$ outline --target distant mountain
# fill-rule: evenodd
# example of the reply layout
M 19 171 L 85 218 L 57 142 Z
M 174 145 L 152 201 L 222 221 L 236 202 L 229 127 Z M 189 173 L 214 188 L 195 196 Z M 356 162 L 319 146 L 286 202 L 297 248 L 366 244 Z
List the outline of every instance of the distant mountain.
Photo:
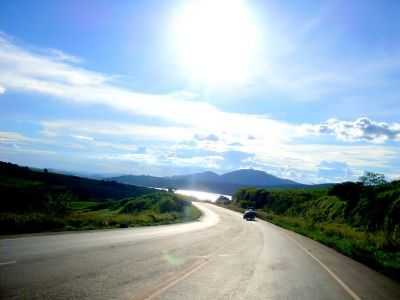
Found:
M 242 185 L 267 186 L 282 186 L 299 185 L 299 183 L 290 180 L 277 177 L 262 171 L 250 169 L 241 169 L 221 175 L 222 181 L 227 182 L 234 183 Z
M 121 174 L 119 173 L 95 173 L 91 172 L 75 171 L 70 171 L 48 168 L 48 172 L 65 175 L 75 176 L 85 178 L 101 180 L 104 179 L 111 177 L 118 176 Z M 30 167 L 30 169 L 41 172 L 44 169 L 34 168 Z
M 120 176 L 108 178 L 108 180 L 114 181 L 126 184 L 130 184 L 139 186 L 152 187 L 166 187 L 166 188 L 170 186 L 168 183 L 169 181 L 167 177 L 159 177 L 144 175 L 123 175 L 121 176 Z
M 232 194 L 238 189 L 242 187 L 305 187 L 307 186 L 290 180 L 277 177 L 262 171 L 250 169 L 242 169 L 239 170 L 220 175 L 212 172 L 206 172 L 184 175 L 165 177 L 159 177 L 143 175 L 127 175 L 109 178 L 111 180 L 123 183 L 151 187 L 189 189 L 194 189 L 225 194 Z

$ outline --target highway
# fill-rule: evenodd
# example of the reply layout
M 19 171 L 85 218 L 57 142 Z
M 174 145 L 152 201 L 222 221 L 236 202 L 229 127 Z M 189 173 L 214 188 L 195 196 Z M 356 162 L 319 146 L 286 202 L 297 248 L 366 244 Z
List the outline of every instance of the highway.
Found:
M 245 222 L 239 214 L 207 203 L 195 203 L 205 213 L 200 221 L 184 224 L 149 227 L 67 233 L 29 235 L 0 239 L 0 299 L 164 299 L 317 299 L 400 299 L 400 285 L 384 276 L 316 242 L 263 221 Z

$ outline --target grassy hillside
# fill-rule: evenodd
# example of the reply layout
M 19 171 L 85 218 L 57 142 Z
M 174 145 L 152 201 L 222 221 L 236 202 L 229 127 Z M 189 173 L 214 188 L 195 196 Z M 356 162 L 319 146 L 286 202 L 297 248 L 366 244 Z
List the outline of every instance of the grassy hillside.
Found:
M 187 221 L 197 219 L 201 213 L 191 205 L 190 199 L 170 193 L 157 191 L 157 190 L 112 182 L 95 180 L 46 172 L 40 172 L 12 164 L 0 162 L 0 234 L 47 231 L 56 230 L 67 230 L 122 227 L 148 225 L 164 224 Z
M 400 280 L 400 181 L 395 182 L 376 185 L 367 185 L 349 182 L 335 185 L 330 188 L 323 188 L 311 190 L 298 190 L 282 189 L 278 190 L 256 189 L 242 189 L 237 191 L 230 206 L 234 209 L 238 210 L 250 207 L 257 208 L 259 217 L 286 228 L 293 230 L 333 247 L 339 251 Z
M 138 197 L 124 199 L 119 201 L 101 203 L 85 202 L 75 202 L 71 204 L 75 207 L 65 219 L 65 229 L 81 229 L 127 227 L 166 224 L 191 221 L 200 217 L 200 211 L 196 208 L 185 198 L 179 195 L 163 192 L 154 193 Z
M 31 196 L 36 195 L 68 193 L 73 194 L 77 201 L 105 201 L 109 199 L 119 199 L 131 196 L 138 196 L 155 191 L 148 188 L 122 184 L 116 182 L 90 179 L 74 176 L 65 175 L 48 172 L 46 170 L 40 171 L 30 169 L 27 167 L 21 167 L 15 164 L 0 162 L 0 184 L 2 199 L 7 199 L 10 194 L 15 199 L 21 200 L 26 199 L 24 193 Z M 17 197 L 20 193 L 22 197 Z M 23 207 L 26 207 L 24 202 Z

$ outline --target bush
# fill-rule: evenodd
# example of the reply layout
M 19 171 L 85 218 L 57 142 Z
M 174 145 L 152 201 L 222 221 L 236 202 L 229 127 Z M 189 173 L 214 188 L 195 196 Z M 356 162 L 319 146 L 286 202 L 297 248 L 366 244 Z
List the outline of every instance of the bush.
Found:
M 39 213 L 35 213 L 27 214 L 22 215 L 13 213 L 0 213 L 0 234 L 20 233 L 35 232 L 47 231 L 61 229 L 66 225 L 62 219 Z

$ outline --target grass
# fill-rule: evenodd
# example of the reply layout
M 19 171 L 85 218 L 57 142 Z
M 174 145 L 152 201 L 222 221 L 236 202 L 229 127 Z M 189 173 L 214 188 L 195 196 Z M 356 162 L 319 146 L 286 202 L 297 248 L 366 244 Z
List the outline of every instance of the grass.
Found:
M 120 211 L 126 206 L 126 203 L 121 203 L 121 205 L 111 204 L 109 208 L 102 208 L 94 203 L 89 202 L 80 204 L 80 208 L 77 209 L 65 218 L 68 229 L 72 229 L 105 228 L 128 227 L 145 226 L 167 224 L 186 222 L 195 220 L 200 217 L 201 213 L 197 208 L 191 205 L 185 205 L 182 211 L 161 212 L 151 208 L 139 211 L 126 213 Z
M 73 230 L 105 229 L 108 228 L 121 228 L 167 224 L 187 222 L 196 220 L 201 216 L 201 212 L 194 206 L 183 196 L 173 194 L 164 192 L 157 192 L 152 194 L 124 199 L 119 201 L 100 202 L 82 201 L 78 202 L 74 201 L 68 203 L 68 212 L 63 215 L 57 215 L 41 212 L 26 212 L 22 213 L 8 212 L 4 212 L 0 213 L 0 233 L 5 234 L 50 231 Z
M 237 191 L 233 197 L 233 201 L 226 207 L 239 211 L 250 206 L 257 209 L 258 217 L 280 226 L 304 235 L 331 247 L 342 253 L 394 278 L 400 281 L 400 181 L 394 181 L 389 183 L 382 183 L 378 185 L 366 185 L 361 182 L 347 182 L 336 184 L 328 188 L 300 190 L 287 189 L 273 190 L 254 188 L 244 188 Z
M 346 224 L 334 223 L 322 223 L 314 224 L 300 217 L 285 216 L 259 211 L 258 217 L 279 226 L 301 234 L 335 249 L 340 252 L 373 268 L 397 280 L 400 280 L 400 252 L 387 244 L 385 235 L 382 231 L 370 233 L 356 229 Z
M 99 204 L 96 202 L 85 201 L 77 202 L 79 201 L 74 201 L 69 204 L 70 209 L 74 210 L 75 211 L 82 211 L 89 210 L 97 206 Z
M 201 215 L 200 211 L 191 204 L 191 198 L 149 188 L 122 184 L 111 181 L 91 179 L 53 173 L 45 169 L 41 172 L 9 163 L 0 162 L 0 234 L 28 233 L 32 232 L 122 227 L 156 225 L 184 222 L 195 220 Z

